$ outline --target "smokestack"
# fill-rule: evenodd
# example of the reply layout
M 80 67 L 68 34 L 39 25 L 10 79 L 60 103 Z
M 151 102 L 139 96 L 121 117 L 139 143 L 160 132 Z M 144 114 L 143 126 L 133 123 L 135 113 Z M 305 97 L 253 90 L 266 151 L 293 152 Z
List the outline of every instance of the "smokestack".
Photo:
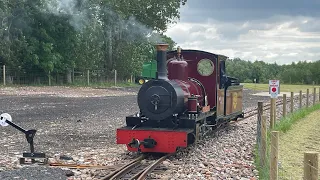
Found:
M 160 43 L 156 45 L 157 51 L 157 74 L 156 79 L 161 79 L 166 80 L 168 79 L 167 75 L 166 64 L 167 54 L 166 52 L 169 45 L 165 43 Z

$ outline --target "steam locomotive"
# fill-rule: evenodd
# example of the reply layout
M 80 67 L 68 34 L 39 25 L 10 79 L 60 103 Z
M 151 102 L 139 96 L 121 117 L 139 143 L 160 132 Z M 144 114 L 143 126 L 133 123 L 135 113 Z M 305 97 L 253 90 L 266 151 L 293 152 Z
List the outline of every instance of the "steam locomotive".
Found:
M 137 99 L 140 112 L 126 117 L 126 125 L 117 129 L 116 140 L 118 144 L 125 144 L 128 150 L 134 152 L 146 152 L 169 153 L 176 152 L 178 148 L 184 148 L 200 140 L 206 133 L 220 125 L 243 117 L 242 104 L 242 95 L 243 87 L 236 78 L 230 77 L 226 75 L 225 62 L 226 56 L 211 53 L 197 50 L 183 50 L 171 51 L 167 52 L 168 44 L 161 43 L 156 45 L 157 53 L 157 71 L 156 78 L 149 81 L 142 85 L 137 95 Z

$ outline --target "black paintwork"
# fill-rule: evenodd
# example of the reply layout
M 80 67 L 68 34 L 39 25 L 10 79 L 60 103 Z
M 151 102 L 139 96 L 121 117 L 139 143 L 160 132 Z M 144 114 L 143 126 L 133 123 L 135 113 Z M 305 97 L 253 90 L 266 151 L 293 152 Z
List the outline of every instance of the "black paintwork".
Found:
M 156 121 L 163 121 L 168 118 L 173 116 L 171 115 L 181 113 L 184 109 L 184 93 L 180 86 L 176 82 L 167 80 L 151 80 L 146 83 L 142 85 L 138 93 L 138 105 L 142 114 L 151 120 Z

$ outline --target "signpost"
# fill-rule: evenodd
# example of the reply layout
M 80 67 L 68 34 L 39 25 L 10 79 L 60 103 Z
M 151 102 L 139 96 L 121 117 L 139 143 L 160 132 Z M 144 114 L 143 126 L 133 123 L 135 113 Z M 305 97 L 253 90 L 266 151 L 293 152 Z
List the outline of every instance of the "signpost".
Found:
M 280 94 L 280 84 L 279 80 L 269 80 L 269 93 L 271 97 L 271 101 L 270 114 L 270 128 L 273 128 L 275 123 L 276 115 L 276 97 L 277 99 L 279 92 Z
M 273 98 L 277 98 L 277 97 L 280 92 L 280 84 L 279 80 L 269 80 L 269 93 L 272 99 Z

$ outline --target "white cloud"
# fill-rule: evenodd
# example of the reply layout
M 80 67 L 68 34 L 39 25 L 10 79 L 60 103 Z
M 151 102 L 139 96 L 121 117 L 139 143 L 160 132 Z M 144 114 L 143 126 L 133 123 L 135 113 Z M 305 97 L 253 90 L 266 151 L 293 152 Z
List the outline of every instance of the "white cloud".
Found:
M 229 58 L 239 57 L 246 60 L 260 60 L 271 63 L 276 62 L 279 64 L 284 64 L 302 60 L 320 60 L 320 20 L 310 17 L 305 17 L 301 16 L 297 17 L 281 16 L 274 16 L 266 19 L 238 22 L 222 22 L 210 19 L 205 23 L 195 23 L 181 22 L 169 28 L 166 34 L 171 37 L 182 49 L 197 49 L 225 55 L 231 57 Z

